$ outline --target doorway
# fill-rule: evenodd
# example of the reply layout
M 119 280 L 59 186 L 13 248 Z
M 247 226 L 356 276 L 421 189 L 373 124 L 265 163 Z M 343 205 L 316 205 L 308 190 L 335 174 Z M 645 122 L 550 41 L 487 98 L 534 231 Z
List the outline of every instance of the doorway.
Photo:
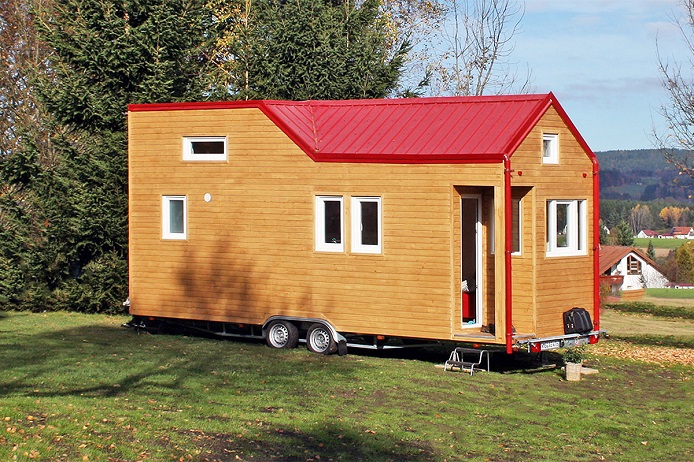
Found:
M 481 195 L 467 195 L 461 195 L 460 203 L 461 263 L 461 321 L 462 327 L 478 327 L 482 325 L 482 297 L 483 293 L 482 286 L 482 229 L 481 210 L 482 199 Z

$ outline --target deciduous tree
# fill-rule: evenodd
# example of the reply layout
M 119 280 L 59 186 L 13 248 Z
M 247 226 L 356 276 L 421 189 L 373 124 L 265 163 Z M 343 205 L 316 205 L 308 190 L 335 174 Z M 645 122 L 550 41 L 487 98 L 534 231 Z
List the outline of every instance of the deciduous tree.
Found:
M 442 24 L 443 52 L 440 59 L 433 61 L 435 92 L 444 94 L 463 95 L 502 94 L 510 91 L 521 92 L 527 91 L 529 87 L 530 73 L 521 78 L 511 58 L 514 47 L 513 39 L 520 27 L 524 12 L 524 6 L 515 0 L 446 0 L 442 2 L 447 10 L 447 22 Z
M 669 101 L 660 108 L 660 113 L 669 128 L 663 133 L 655 132 L 654 137 L 656 144 L 660 149 L 664 158 L 682 173 L 694 178 L 694 59 L 694 0 L 682 0 L 683 6 L 683 15 L 676 21 L 689 56 L 679 61 L 672 61 L 660 56 L 658 62 L 662 83 Z

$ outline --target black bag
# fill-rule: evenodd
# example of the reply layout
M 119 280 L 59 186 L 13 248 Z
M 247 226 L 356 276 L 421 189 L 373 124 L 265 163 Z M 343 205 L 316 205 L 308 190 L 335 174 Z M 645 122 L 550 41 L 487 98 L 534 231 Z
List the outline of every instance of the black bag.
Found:
M 580 333 L 587 333 L 593 330 L 593 324 L 591 320 L 590 315 L 584 308 L 575 307 L 563 313 L 564 329 L 565 334 Z

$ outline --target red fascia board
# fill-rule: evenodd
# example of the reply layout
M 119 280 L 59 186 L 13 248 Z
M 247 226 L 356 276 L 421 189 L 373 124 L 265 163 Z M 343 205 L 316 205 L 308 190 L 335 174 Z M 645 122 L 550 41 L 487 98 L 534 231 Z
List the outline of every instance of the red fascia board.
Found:
M 335 154 L 329 154 L 323 155 L 319 154 L 309 155 L 312 159 L 317 162 L 371 163 L 392 164 L 481 164 L 502 163 L 504 156 L 501 154 L 494 155 L 484 154 L 466 154 L 462 155 L 442 154 L 427 155 L 417 154 L 406 155 L 404 154 L 393 155 Z

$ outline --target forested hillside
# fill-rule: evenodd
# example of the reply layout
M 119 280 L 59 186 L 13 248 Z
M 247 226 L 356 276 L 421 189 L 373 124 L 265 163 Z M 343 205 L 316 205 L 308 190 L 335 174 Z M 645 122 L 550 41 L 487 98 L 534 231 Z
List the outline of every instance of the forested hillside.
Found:
M 596 152 L 600 165 L 601 199 L 612 199 L 642 201 L 650 201 L 660 199 L 689 202 L 694 191 L 694 179 L 680 174 L 672 165 L 668 164 L 662 155 L 655 149 L 647 150 L 625 150 Z

